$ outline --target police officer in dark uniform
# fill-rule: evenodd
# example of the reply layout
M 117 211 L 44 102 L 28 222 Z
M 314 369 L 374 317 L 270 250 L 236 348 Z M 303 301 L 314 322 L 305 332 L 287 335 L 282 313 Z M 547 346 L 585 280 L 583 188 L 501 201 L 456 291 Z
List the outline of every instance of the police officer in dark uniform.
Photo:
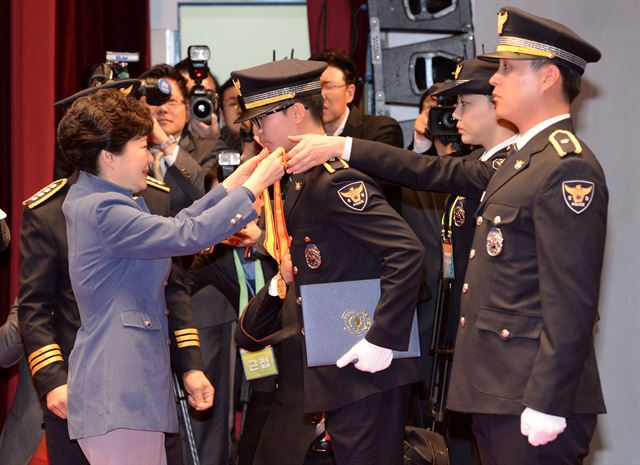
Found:
M 497 115 L 513 123 L 520 132 L 515 151 L 494 174 L 490 164 L 461 160 L 415 158 L 406 162 L 407 154 L 368 141 L 308 138 L 290 153 L 289 168 L 295 172 L 338 153 L 362 170 L 419 188 L 442 189 L 465 195 L 481 195 L 472 249 L 475 254 L 468 267 L 462 289 L 463 294 L 448 403 L 450 409 L 472 413 L 475 435 L 483 464 L 582 464 L 599 415 L 605 412 L 593 342 L 593 329 L 596 320 L 607 218 L 608 191 L 603 171 L 591 150 L 574 135 L 569 106 L 579 92 L 580 80 L 587 63 L 599 61 L 601 52 L 564 25 L 509 6 L 498 13 L 499 44 L 496 52 L 479 57 L 500 62 L 499 70 L 491 79 Z
M 419 358 L 392 360 L 392 350 L 407 350 L 420 280 L 423 249 L 409 227 L 387 203 L 378 184 L 369 177 L 336 159 L 289 180 L 285 197 L 284 215 L 291 240 L 290 250 L 296 287 L 288 292 L 282 317 L 284 327 L 299 323 L 301 299 L 296 299 L 300 285 L 381 278 L 381 296 L 369 333 L 338 361 L 337 366 L 306 367 L 304 336 L 299 332 L 280 344 L 278 390 L 259 445 L 255 463 L 301 463 L 305 455 L 294 457 L 284 449 L 298 448 L 296 435 L 308 437 L 301 451 L 305 453 L 314 432 L 313 425 L 305 425 L 304 413 L 323 412 L 338 464 L 377 464 L 394 465 L 402 463 L 402 442 L 409 397 L 409 384 L 419 379 Z M 290 134 L 323 133 L 320 76 L 326 67 L 325 63 L 295 60 L 283 60 L 231 73 L 242 93 L 245 109 L 240 120 L 251 119 L 259 142 L 273 151 L 281 145 L 286 151 L 294 145 L 287 139 Z
M 30 371 L 39 395 L 47 408 L 44 415 L 49 462 L 53 465 L 89 464 L 76 441 L 70 442 L 66 418 L 67 361 L 81 323 L 69 276 L 66 228 L 62 205 L 70 186 L 76 181 L 77 172 L 70 177 L 53 182 L 25 201 L 20 242 L 22 259 L 19 296 L 19 322 Z M 183 280 L 183 270 L 179 260 L 174 260 L 166 292 L 171 334 L 171 354 L 175 372 L 181 376 L 189 370 L 203 370 L 197 330 L 194 326 L 189 294 Z M 169 217 L 169 187 L 151 177 L 147 179 L 148 188 L 141 194 L 152 213 Z M 171 450 L 177 443 L 167 440 L 169 463 L 180 463 L 180 450 Z M 123 83 L 116 83 L 108 87 L 121 87 Z M 87 90 L 78 95 L 87 95 Z
M 480 147 L 464 157 L 468 160 L 479 160 L 491 162 L 492 168 L 497 169 L 502 165 L 517 137 L 513 125 L 496 117 L 492 95 L 493 87 L 488 81 L 498 69 L 497 64 L 476 59 L 468 59 L 459 63 L 454 74 L 454 79 L 444 84 L 434 95 L 439 96 L 453 95 L 458 97 L 458 102 L 453 113 L 462 143 Z M 468 197 L 452 194 L 447 197 L 441 223 L 441 237 L 444 261 L 442 271 L 443 277 L 450 286 L 449 299 L 449 315 L 444 343 L 452 347 L 454 343 L 460 311 L 460 298 L 475 229 L 473 218 L 481 197 Z

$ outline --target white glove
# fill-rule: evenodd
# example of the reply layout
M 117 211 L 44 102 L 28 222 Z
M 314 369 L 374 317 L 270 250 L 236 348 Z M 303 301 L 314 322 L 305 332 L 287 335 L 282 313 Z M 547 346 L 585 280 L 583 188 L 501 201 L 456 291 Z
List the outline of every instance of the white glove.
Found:
M 521 414 L 521 433 L 528 438 L 529 443 L 533 446 L 544 445 L 556 439 L 558 435 L 564 431 L 566 427 L 566 419 L 562 417 L 546 414 L 527 407 Z
M 392 350 L 372 344 L 364 338 L 357 343 L 345 354 L 337 361 L 336 365 L 341 368 L 355 361 L 355 368 L 359 370 L 373 373 L 384 370 L 390 366 L 393 358 L 393 354 Z

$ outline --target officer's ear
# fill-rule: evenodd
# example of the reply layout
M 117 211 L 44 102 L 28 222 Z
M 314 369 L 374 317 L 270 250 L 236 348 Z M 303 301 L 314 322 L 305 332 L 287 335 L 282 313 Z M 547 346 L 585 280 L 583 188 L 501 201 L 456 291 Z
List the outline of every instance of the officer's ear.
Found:
M 300 102 L 296 102 L 292 107 L 294 120 L 297 124 L 301 123 L 304 117 L 304 113 L 306 109 L 306 107 Z
M 559 69 L 554 63 L 550 63 L 543 66 L 539 69 L 541 86 L 543 91 L 547 91 L 555 86 L 562 86 L 562 77 Z

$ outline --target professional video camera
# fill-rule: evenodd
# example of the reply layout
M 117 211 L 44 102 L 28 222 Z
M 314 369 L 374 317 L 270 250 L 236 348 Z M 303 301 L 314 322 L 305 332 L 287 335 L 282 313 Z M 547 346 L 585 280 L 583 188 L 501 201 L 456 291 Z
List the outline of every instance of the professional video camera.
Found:
M 456 96 L 451 95 L 449 96 L 440 96 L 437 98 L 438 106 L 429 110 L 429 125 L 428 130 L 431 136 L 458 136 L 456 125 L 457 120 L 452 116 L 455 110 Z
M 128 64 L 139 62 L 139 52 L 122 52 L 106 51 L 106 61 L 98 66 L 91 77 L 91 87 L 103 84 L 112 80 L 122 80 L 129 79 Z M 167 102 L 171 96 L 171 87 L 168 81 L 162 79 L 158 80 L 154 79 L 143 79 L 133 94 L 138 99 L 144 95 L 146 98 L 146 102 L 150 105 L 158 106 Z
M 211 124 L 211 115 L 215 112 L 217 117 L 219 112 L 219 102 L 217 94 L 205 88 L 202 83 L 208 76 L 208 72 L 207 63 L 210 57 L 210 50 L 208 46 L 204 45 L 193 45 L 188 47 L 189 65 L 189 76 L 195 83 L 190 93 L 190 105 L 191 115 L 198 120 L 202 121 L 207 124 Z

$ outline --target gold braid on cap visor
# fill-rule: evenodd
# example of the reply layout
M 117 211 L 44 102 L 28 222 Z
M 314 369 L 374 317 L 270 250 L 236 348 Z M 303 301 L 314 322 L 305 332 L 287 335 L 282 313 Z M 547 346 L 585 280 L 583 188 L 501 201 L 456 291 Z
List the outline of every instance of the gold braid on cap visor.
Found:
M 569 52 L 550 45 L 526 39 L 508 36 L 501 36 L 496 51 L 499 52 L 509 52 L 520 53 L 549 58 L 558 58 L 571 63 L 585 70 L 587 61 Z

